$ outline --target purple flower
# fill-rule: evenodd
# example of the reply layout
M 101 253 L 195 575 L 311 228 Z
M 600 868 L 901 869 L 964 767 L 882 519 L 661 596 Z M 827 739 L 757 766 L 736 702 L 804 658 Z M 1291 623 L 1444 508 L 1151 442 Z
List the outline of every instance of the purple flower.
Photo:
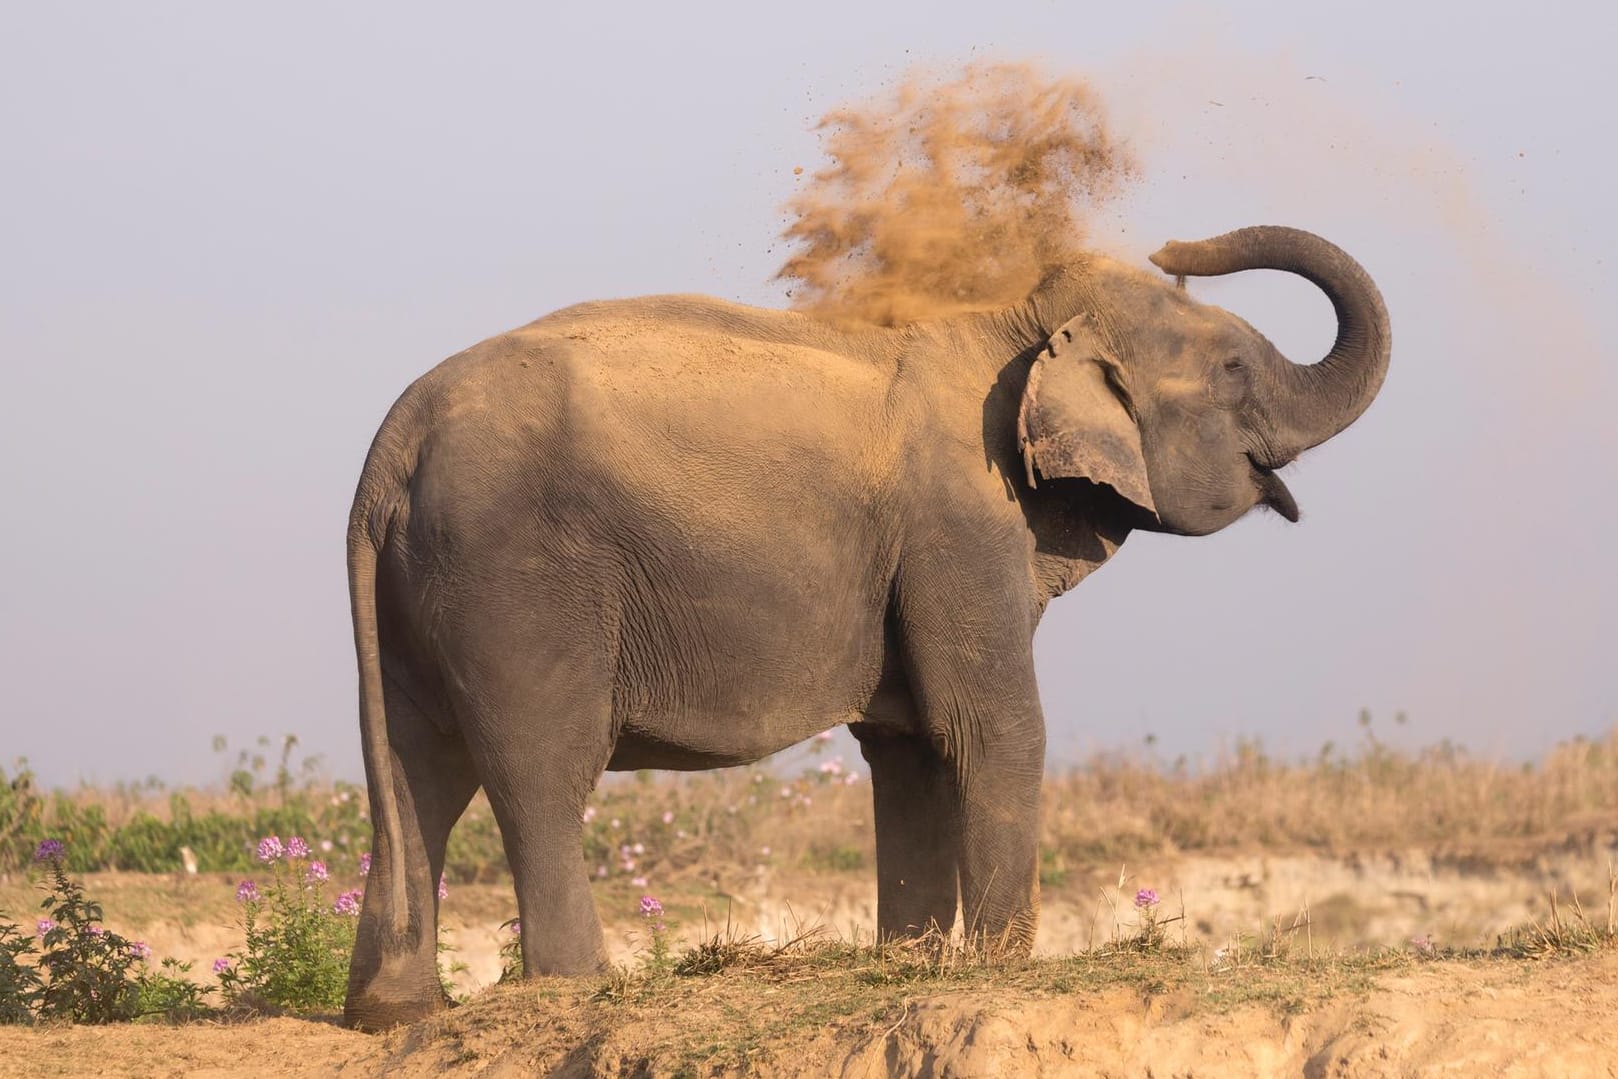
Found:
M 447 899 L 448 891 L 446 881 L 441 873 L 437 888 L 437 898 L 441 901 Z
M 38 862 L 51 861 L 59 861 L 64 855 L 64 843 L 57 839 L 45 839 L 39 843 L 34 854 L 34 861 Z
M 260 840 L 256 849 L 256 855 L 259 861 L 266 863 L 273 863 L 285 855 L 286 850 L 278 836 L 271 835 Z
M 360 912 L 360 901 L 363 895 L 363 891 L 359 889 L 354 889 L 340 894 L 334 903 L 333 908 L 334 913 L 346 916 L 357 916 Z
M 47 917 L 38 919 L 36 926 L 36 933 L 41 939 L 52 930 L 56 928 L 57 922 Z
M 640 913 L 647 918 L 661 918 L 665 912 L 663 906 L 657 898 L 649 895 L 643 895 L 640 901 Z
M 221 957 L 215 959 L 212 965 L 213 972 L 217 975 L 221 975 L 231 970 L 231 964 L 228 958 Z
M 363 877 L 368 876 L 371 869 L 372 861 L 372 855 L 368 852 L 364 852 L 359 855 L 359 874 Z
M 310 851 L 308 846 L 302 838 L 297 836 L 292 836 L 286 841 L 285 850 L 286 855 L 291 858 L 306 858 Z
M 1159 894 L 1152 888 L 1142 888 L 1137 892 L 1134 902 L 1136 908 L 1142 910 L 1149 910 L 1156 907 L 1159 902 Z
M 313 860 L 308 865 L 305 875 L 307 881 L 314 882 L 322 882 L 327 880 L 329 876 L 328 870 L 324 862 L 320 860 Z
M 255 883 L 251 880 L 242 880 L 239 885 L 236 894 L 237 901 L 241 903 L 253 903 L 258 901 L 260 896 Z
M 91 936 L 96 937 L 102 936 L 105 932 L 103 927 L 95 925 L 91 925 L 85 928 L 84 932 Z
M 150 958 L 151 952 L 151 948 L 145 941 L 134 941 L 129 944 L 128 949 L 129 953 L 134 959 L 143 961 Z
M 521 924 L 520 920 L 513 920 L 510 926 L 511 932 L 515 935 L 521 935 Z

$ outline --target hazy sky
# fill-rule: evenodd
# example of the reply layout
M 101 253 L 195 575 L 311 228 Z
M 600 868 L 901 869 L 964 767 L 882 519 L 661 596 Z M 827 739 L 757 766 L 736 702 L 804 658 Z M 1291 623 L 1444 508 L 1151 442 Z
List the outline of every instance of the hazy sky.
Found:
M 1403 709 L 1407 744 L 1454 738 L 1484 753 L 1525 753 L 1618 723 L 1618 575 L 1611 550 L 1618 531 L 1617 216 L 1612 208 L 1615 9 L 1539 5 L 1504 19 L 1477 5 L 1247 3 L 1207 16 L 1196 6 L 1035 2 L 875 4 L 826 0 L 812 5 L 554 5 L 274 4 L 12 4 L 0 26 L 0 761 L 24 754 L 47 782 L 145 777 L 208 782 L 223 773 L 209 740 L 295 732 L 341 774 L 359 774 L 354 672 L 342 555 L 347 510 L 366 447 L 387 407 L 409 381 L 454 350 L 582 298 L 687 290 L 780 307 L 781 204 L 821 161 L 811 122 L 831 106 L 880 91 L 912 63 L 1027 58 L 1093 79 L 1144 160 L 1148 182 L 1096 228 L 1099 243 L 1138 260 L 1161 243 L 1263 222 L 1306 226 L 1351 250 L 1383 286 L 1394 324 L 1393 367 L 1380 399 L 1353 428 L 1287 471 L 1304 523 L 1257 513 L 1211 539 L 1133 536 L 1112 564 L 1050 609 L 1037 643 L 1054 751 L 1136 746 L 1150 732 L 1164 755 L 1211 755 L 1247 734 L 1289 754 L 1355 740 L 1361 706 L 1384 728 Z M 1299 361 L 1322 355 L 1334 333 L 1329 306 L 1308 284 L 1273 273 L 1192 285 L 1194 293 L 1244 314 Z

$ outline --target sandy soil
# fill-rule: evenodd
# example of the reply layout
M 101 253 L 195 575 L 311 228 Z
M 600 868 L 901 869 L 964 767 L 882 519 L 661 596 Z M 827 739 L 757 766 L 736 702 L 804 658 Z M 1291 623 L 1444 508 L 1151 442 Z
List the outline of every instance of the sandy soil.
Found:
M 988 1076 L 995 1075 L 1566 1075 L 1618 1075 L 1618 956 L 1609 951 L 1580 961 L 1411 961 L 1350 990 L 1210 1007 L 1211 996 L 1077 985 L 1068 991 L 921 988 L 915 994 L 875 1001 L 868 1014 L 813 1021 L 759 1038 L 745 1059 L 752 1070 L 767 1074 Z M 1044 954 L 1072 954 L 1134 928 L 1133 914 L 1114 898 L 1148 885 L 1162 893 L 1167 916 L 1185 912 L 1169 938 L 1191 944 L 1207 970 L 1218 971 L 1217 951 L 1237 938 L 1260 939 L 1279 925 L 1296 949 L 1404 948 L 1417 936 L 1442 947 L 1487 947 L 1507 927 L 1545 916 L 1549 891 L 1581 897 L 1593 923 L 1606 919 L 1609 850 L 1538 854 L 1515 864 L 1448 864 L 1414 852 L 1329 860 L 1305 855 L 1172 859 L 1104 876 L 1076 876 L 1047 891 L 1039 947 Z M 690 1000 L 606 1012 L 573 982 L 538 992 L 527 986 L 482 992 L 448 1017 L 381 1038 L 352 1034 L 328 1022 L 281 1018 L 241 1023 L 0 1031 L 0 1075 L 439 1074 L 662 1074 L 684 1063 L 665 1054 L 667 1038 L 706 1006 L 719 1030 L 760 993 L 792 993 L 791 986 L 741 991 L 741 1004 L 695 982 Z M 842 936 L 868 939 L 876 906 L 867 874 L 761 874 L 721 889 L 697 879 L 658 887 L 679 935 L 690 943 L 730 920 L 737 930 L 775 939 L 816 923 Z M 231 882 L 222 878 L 105 874 L 88 878 L 113 927 L 206 970 L 214 957 L 239 945 Z M 515 912 L 508 885 L 453 888 L 444 910 L 448 940 L 464 967 L 456 981 L 470 995 L 499 974 L 500 923 Z M 642 944 L 633 914 L 639 891 L 607 884 L 598 894 L 615 957 L 632 961 Z M 27 915 L 38 901 L 31 884 L 0 881 L 0 909 Z
M 799 1027 L 748 1059 L 747 1070 L 763 1075 L 908 1076 L 1397 1076 L 1614 1076 L 1618 1068 L 1618 955 L 1550 963 L 1424 963 L 1365 992 L 1344 994 L 1295 1012 L 1256 1003 L 1213 1013 L 1174 995 L 1148 996 L 1125 990 L 1059 995 L 975 991 L 919 994 L 901 1004 L 899 1014 Z M 224 1076 L 329 1074 L 422 1076 L 447 1074 L 603 1076 L 671 1074 L 691 1066 L 658 1051 L 701 1003 L 687 998 L 606 1023 L 577 997 L 565 1006 L 519 989 L 498 991 L 439 1020 L 381 1037 L 353 1034 L 326 1023 L 281 1018 L 239 1024 L 0 1031 L 0 1075 L 57 1076 L 91 1074 Z

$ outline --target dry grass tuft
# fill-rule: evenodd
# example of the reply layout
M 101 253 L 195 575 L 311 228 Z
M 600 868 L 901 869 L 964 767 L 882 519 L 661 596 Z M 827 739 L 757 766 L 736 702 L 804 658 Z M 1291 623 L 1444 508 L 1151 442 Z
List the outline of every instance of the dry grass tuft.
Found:
M 1575 890 L 1571 896 L 1571 909 L 1564 914 L 1556 889 L 1549 892 L 1549 915 L 1544 919 L 1537 919 L 1508 931 L 1499 938 L 1496 951 L 1512 957 L 1538 959 L 1583 955 L 1618 945 L 1618 867 L 1609 862 L 1605 925 L 1598 925 L 1587 915 Z

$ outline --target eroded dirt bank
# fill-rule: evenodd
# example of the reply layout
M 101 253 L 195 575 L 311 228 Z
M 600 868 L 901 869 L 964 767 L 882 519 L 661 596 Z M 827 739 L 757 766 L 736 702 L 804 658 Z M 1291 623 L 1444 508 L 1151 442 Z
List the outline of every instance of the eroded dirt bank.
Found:
M 381 1038 L 355 1034 L 322 1022 L 286 1019 L 167 1028 L 150 1026 L 0 1031 L 0 1074 L 9 1075 L 536 1075 L 583 1076 L 677 1075 L 980 1076 L 1613 1076 L 1618 1066 L 1618 953 L 1569 960 L 1404 960 L 1375 971 L 1290 966 L 1176 973 L 1139 959 L 1121 961 L 1128 976 L 1098 988 L 1091 978 L 1106 967 L 1021 972 L 994 984 L 970 976 L 957 988 L 882 983 L 868 970 L 853 978 L 811 965 L 669 980 L 620 999 L 605 999 L 599 988 L 552 981 L 490 991 L 463 1008 Z

